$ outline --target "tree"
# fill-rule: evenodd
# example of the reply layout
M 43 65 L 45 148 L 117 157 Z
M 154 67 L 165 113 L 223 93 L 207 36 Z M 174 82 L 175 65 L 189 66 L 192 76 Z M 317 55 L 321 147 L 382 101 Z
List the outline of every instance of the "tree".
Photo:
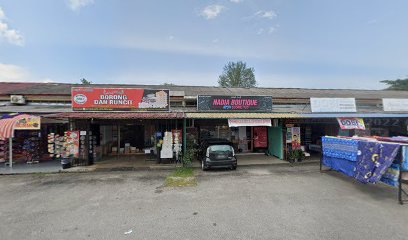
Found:
M 81 79 L 80 80 L 81 84 L 86 85 L 91 85 L 92 83 L 93 82 L 86 80 L 88 79 L 83 78 Z
M 404 78 L 406 79 L 389 80 L 384 80 L 380 82 L 383 83 L 384 83 L 388 85 L 388 89 L 387 87 L 386 90 L 408 90 L 408 78 Z
M 168 86 L 174 86 L 176 85 L 170 82 L 171 83 L 164 82 L 166 83 L 164 83 L 161 85 Z
M 251 68 L 247 67 L 246 63 L 242 62 L 243 61 L 239 61 L 237 62 L 229 62 L 225 65 L 223 69 L 223 73 L 220 75 L 218 80 L 219 86 L 226 87 L 243 87 L 245 88 L 256 87 L 257 83 L 255 79 L 254 70 L 254 68 Z

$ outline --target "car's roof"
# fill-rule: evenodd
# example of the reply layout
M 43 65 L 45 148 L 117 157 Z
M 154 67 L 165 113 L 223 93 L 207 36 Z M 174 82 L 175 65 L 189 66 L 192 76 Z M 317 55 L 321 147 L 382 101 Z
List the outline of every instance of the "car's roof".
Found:
M 202 142 L 208 145 L 232 145 L 231 141 L 230 141 L 226 139 L 215 138 L 212 138 L 208 139 L 202 140 L 204 141 Z

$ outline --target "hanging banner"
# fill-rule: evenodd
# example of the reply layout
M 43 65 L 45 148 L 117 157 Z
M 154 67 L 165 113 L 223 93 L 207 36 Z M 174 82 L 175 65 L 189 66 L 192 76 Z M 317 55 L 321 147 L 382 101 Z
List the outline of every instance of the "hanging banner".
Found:
M 248 126 L 271 126 L 271 119 L 228 119 L 228 123 L 229 127 L 233 127 Z
M 72 87 L 71 99 L 73 111 L 170 111 L 169 98 L 169 90 L 161 89 L 146 89 L 124 88 L 103 88 L 81 87 Z
M 355 98 L 310 98 L 311 110 L 313 112 L 356 112 L 356 105 Z
M 199 95 L 197 99 L 197 107 L 198 111 L 239 111 L 268 112 L 272 111 L 272 96 L 203 96 Z
M 18 120 L 14 128 L 16 130 L 39 130 L 41 127 L 41 118 L 37 116 L 30 116 L 32 115 L 28 116 Z
M 291 138 L 292 148 L 293 150 L 297 149 L 301 149 L 301 144 L 300 127 L 292 127 L 291 130 L 292 135 Z
M 341 129 L 346 130 L 357 129 L 361 130 L 365 130 L 365 126 L 364 121 L 362 118 L 337 118 L 339 124 Z

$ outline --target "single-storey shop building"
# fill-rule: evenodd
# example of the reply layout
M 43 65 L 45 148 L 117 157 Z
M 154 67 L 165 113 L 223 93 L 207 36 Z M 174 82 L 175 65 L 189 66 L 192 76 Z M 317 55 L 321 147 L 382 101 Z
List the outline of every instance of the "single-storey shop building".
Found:
M 238 154 L 263 153 L 281 159 L 287 158 L 290 151 L 298 148 L 313 155 L 320 151 L 321 137 L 325 135 L 360 136 L 370 135 L 385 136 L 407 135 L 408 113 L 408 91 L 368 90 L 275 88 L 234 88 L 191 86 L 101 84 L 84 85 L 61 83 L 2 83 L 0 85 L 0 113 L 4 119 L 16 114 L 27 114 L 41 117 L 41 122 L 37 129 L 19 129 L 14 131 L 14 160 L 25 159 L 24 153 L 24 145 L 35 146 L 39 160 L 61 158 L 68 152 L 77 158 L 79 163 L 87 164 L 112 156 L 122 156 L 155 155 L 163 159 L 175 158 L 177 154 L 197 145 L 202 139 L 213 138 L 229 139 Z M 7 139 L 3 139 L 3 153 L 0 158 L 7 159 Z

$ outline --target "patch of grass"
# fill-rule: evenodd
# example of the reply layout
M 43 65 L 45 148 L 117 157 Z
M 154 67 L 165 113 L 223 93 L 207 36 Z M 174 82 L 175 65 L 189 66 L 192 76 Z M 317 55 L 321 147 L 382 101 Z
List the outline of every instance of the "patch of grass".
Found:
M 52 175 L 49 173 L 40 172 L 36 172 L 31 174 L 34 176 L 39 177 L 44 177 Z
M 192 187 L 197 186 L 197 180 L 194 175 L 194 172 L 192 168 L 187 168 L 181 167 L 183 168 L 178 168 L 171 174 L 166 178 L 165 185 L 167 187 Z
M 194 176 L 194 172 L 192 168 L 188 168 L 180 167 L 181 168 L 177 168 L 170 176 L 179 177 L 192 177 Z

